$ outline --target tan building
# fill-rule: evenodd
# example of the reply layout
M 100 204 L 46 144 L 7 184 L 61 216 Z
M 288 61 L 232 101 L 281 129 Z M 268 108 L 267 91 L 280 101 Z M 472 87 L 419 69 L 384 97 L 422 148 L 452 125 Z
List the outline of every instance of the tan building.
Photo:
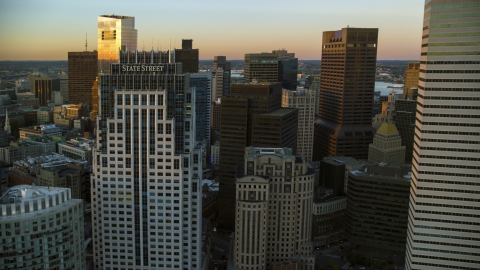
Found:
M 405 151 L 406 147 L 402 145 L 402 141 L 399 133 L 394 123 L 383 123 L 377 131 L 372 144 L 371 143 L 369 147 L 368 160 L 371 163 L 386 163 L 390 165 L 403 165 L 405 161 Z
M 246 147 L 244 165 L 239 165 L 237 172 L 235 224 L 234 262 L 236 267 L 242 269 L 269 269 L 273 266 L 294 257 L 302 261 L 302 269 L 314 269 L 313 245 L 311 239 L 312 206 L 313 202 L 313 189 L 315 174 L 313 170 L 309 169 L 305 160 L 292 154 L 292 149 L 286 148 L 262 148 Z
M 412 100 L 415 99 L 414 96 L 415 92 L 410 89 L 413 88 L 417 88 L 419 80 L 420 64 L 419 62 L 409 62 L 407 68 L 405 72 L 404 81 L 404 98 Z
M 316 113 L 315 109 L 317 105 L 318 101 L 315 96 L 315 92 L 310 90 L 290 91 L 283 88 L 282 97 L 282 107 L 298 108 L 298 120 L 297 143 L 297 156 L 303 155 L 308 162 L 312 161 L 313 140 L 314 124 L 316 117 Z
M 59 128 L 54 124 L 50 125 L 48 125 L 32 126 L 23 128 L 19 128 L 19 139 L 28 139 L 29 137 L 36 136 L 41 136 L 45 135 L 52 136 L 61 136 L 62 132 L 60 128 Z

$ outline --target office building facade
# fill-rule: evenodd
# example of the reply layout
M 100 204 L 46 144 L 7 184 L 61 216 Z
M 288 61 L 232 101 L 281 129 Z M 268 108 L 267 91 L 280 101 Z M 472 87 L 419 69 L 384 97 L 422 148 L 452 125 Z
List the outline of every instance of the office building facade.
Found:
M 405 99 L 413 100 L 415 99 L 416 101 L 416 91 L 413 91 L 412 88 L 417 88 L 418 84 L 419 75 L 420 69 L 420 63 L 418 62 L 409 62 L 404 76 L 404 91 L 403 95 Z
M 308 90 L 290 91 L 283 88 L 282 95 L 282 107 L 298 108 L 298 121 L 297 144 L 297 156 L 303 155 L 308 162 L 312 161 L 313 140 L 314 122 L 316 118 L 316 111 L 315 111 L 317 100 L 314 91 Z
M 420 64 L 420 78 L 418 84 L 418 101 L 416 117 L 412 177 L 407 240 L 406 269 L 476 269 L 480 263 L 479 247 L 480 205 L 478 198 L 480 191 L 480 139 L 480 86 L 480 59 L 479 48 L 480 40 L 478 15 L 480 11 L 480 0 L 445 1 L 441 0 L 427 0 L 425 3 Z
M 0 223 L 1 239 L 0 248 L 2 252 L 0 263 L 4 269 L 77 269 L 81 270 L 86 269 L 86 264 L 84 240 L 84 228 L 83 201 L 79 199 L 73 199 L 69 188 L 48 187 L 24 185 L 18 185 L 9 189 L 0 199 Z
M 94 96 L 99 94 L 98 92 L 94 92 L 94 83 L 98 74 L 98 52 L 96 51 L 90 52 L 86 51 L 84 52 L 68 52 L 68 101 L 72 104 L 78 104 L 82 103 L 87 104 L 92 108 Z
M 210 141 L 210 133 L 211 101 L 210 103 L 211 98 L 212 74 L 210 73 L 198 73 L 196 74 L 190 74 L 190 87 L 195 87 L 195 108 L 196 120 L 195 118 L 196 131 L 195 140 L 199 142 L 206 140 L 209 145 Z
M 400 135 L 395 125 L 395 124 L 386 122 L 381 125 L 377 131 L 374 137 L 373 143 L 371 143 L 369 147 L 368 160 L 371 163 L 386 163 L 390 165 L 403 165 L 405 158 L 405 146 L 402 146 L 402 143 Z
M 296 151 L 296 118 L 299 112 L 281 108 L 282 88 L 281 83 L 251 83 L 249 84 L 231 84 L 231 97 L 223 97 L 221 103 L 221 129 L 220 160 L 221 176 L 220 180 L 219 203 L 228 207 L 219 207 L 219 224 L 221 228 L 233 230 L 235 217 L 233 209 L 235 204 L 235 175 L 238 164 L 242 164 L 244 160 L 244 149 L 248 146 L 255 146 L 262 147 L 265 142 L 267 147 L 289 147 Z M 272 131 L 267 127 L 273 127 Z
M 111 65 L 112 74 L 100 75 L 99 84 L 101 101 L 97 121 L 99 140 L 93 154 L 92 199 L 93 236 L 95 267 L 101 269 L 127 268 L 132 269 L 198 269 L 202 266 L 201 235 L 201 204 L 202 149 L 195 144 L 195 92 L 189 86 L 189 76 L 177 72 L 175 64 L 168 64 L 168 52 L 151 51 L 147 52 L 122 52 L 120 54 L 120 63 Z
M 295 53 L 289 53 L 285 50 L 273 50 L 271 54 L 266 52 L 258 53 L 245 54 L 244 61 L 244 83 L 259 82 L 268 82 L 272 83 L 277 82 L 281 82 L 283 88 L 290 90 L 296 90 L 297 82 L 298 58 L 295 58 Z
M 372 142 L 374 131 L 371 124 L 372 118 L 373 101 L 376 66 L 378 29 L 368 28 L 344 28 L 337 31 L 327 31 L 323 33 L 322 48 L 322 57 L 320 81 L 320 96 L 318 118 L 315 124 L 314 160 L 320 160 L 327 156 L 352 156 L 358 158 L 367 158 L 368 150 L 368 145 Z
M 396 167 L 367 165 L 366 171 L 352 171 L 348 173 L 348 185 L 346 219 L 346 235 L 349 242 L 381 249 L 399 252 L 404 252 L 406 245 L 407 219 L 409 199 L 411 175 L 409 174 L 410 166 Z
M 313 250 L 311 235 L 314 171 L 309 169 L 304 159 L 296 157 L 292 154 L 292 149 L 284 148 L 263 148 L 247 147 L 245 151 L 245 163 L 239 165 L 236 178 L 235 237 L 233 248 L 235 266 L 240 269 L 269 269 L 274 263 L 284 261 L 297 256 L 303 263 L 303 269 L 313 269 L 314 263 L 312 254 Z
M 32 77 L 33 81 L 31 83 L 33 86 L 32 92 L 35 94 L 35 98 L 37 98 L 40 106 L 47 106 L 52 99 L 53 93 L 60 91 L 60 80 L 58 77 L 42 76 L 36 76 Z
M 173 49 L 171 56 L 172 56 L 171 63 L 182 63 L 182 69 L 184 73 L 198 73 L 199 69 L 199 49 L 193 49 L 193 40 L 189 39 L 182 39 L 182 49 Z

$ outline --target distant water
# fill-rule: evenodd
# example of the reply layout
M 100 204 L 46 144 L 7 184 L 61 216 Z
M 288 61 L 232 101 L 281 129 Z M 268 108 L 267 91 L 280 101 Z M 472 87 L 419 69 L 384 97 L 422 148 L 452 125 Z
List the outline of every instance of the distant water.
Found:
M 387 82 L 377 81 L 375 83 L 375 91 L 380 91 L 382 96 L 388 96 L 389 94 L 392 90 L 396 92 L 398 94 L 402 94 L 403 92 L 403 88 L 386 88 L 389 86 L 403 86 L 403 84 L 396 84 Z

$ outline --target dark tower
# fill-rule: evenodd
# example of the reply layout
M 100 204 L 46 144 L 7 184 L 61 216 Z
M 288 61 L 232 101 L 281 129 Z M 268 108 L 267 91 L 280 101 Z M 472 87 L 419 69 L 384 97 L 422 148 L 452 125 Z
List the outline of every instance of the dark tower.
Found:
M 351 156 L 362 159 L 368 157 L 368 146 L 372 142 L 374 133 L 372 126 L 372 114 L 376 64 L 378 29 L 368 28 L 344 28 L 337 31 L 327 31 L 323 33 L 321 73 L 320 80 L 319 119 L 315 122 L 314 160 L 321 160 L 327 156 Z
M 96 51 L 91 52 L 86 51 L 82 52 L 68 52 L 68 87 L 69 91 L 68 98 L 69 103 L 76 104 L 82 103 L 87 104 L 92 108 L 94 104 L 94 97 L 98 95 L 98 93 L 93 91 L 95 82 L 98 75 L 98 52 Z

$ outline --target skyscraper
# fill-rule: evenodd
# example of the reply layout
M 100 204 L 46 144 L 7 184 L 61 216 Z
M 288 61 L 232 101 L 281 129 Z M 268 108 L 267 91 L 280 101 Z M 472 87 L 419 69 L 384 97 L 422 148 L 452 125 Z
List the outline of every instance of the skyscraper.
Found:
M 35 95 L 35 99 L 36 97 L 39 101 L 39 106 L 47 106 L 52 99 L 54 92 L 60 92 L 60 80 L 58 77 L 42 76 L 36 76 L 32 78 L 31 84 L 33 87 L 32 91 Z
M 404 89 L 403 98 L 411 100 L 416 99 L 416 91 L 414 91 L 410 88 L 417 88 L 419 76 L 420 63 L 418 62 L 409 62 L 404 77 Z
M 193 40 L 189 39 L 182 39 L 182 49 L 175 49 L 171 52 L 172 58 L 171 62 L 178 63 L 182 63 L 182 69 L 184 73 L 198 73 L 199 69 L 199 49 L 193 49 Z
M 212 101 L 215 101 L 224 96 L 230 96 L 231 67 L 231 62 L 226 62 L 226 56 L 214 56 L 214 67 L 212 73 Z
M 298 119 L 297 142 L 297 156 L 303 155 L 308 163 L 312 161 L 313 139 L 314 124 L 316 112 L 315 109 L 318 101 L 313 90 L 307 90 L 291 91 L 283 88 L 282 95 L 282 107 L 298 108 Z
M 413 162 L 413 172 L 410 197 L 406 260 L 406 269 L 477 269 L 480 264 L 479 246 L 480 210 L 480 136 L 480 43 L 479 26 L 480 0 L 470 0 L 447 1 L 443 0 L 426 0 L 424 14 L 417 112 L 416 117 Z
M 298 58 L 295 58 L 295 53 L 288 53 L 287 50 L 281 49 L 283 50 L 273 50 L 271 54 L 266 52 L 245 54 L 244 65 L 244 82 L 249 83 L 253 81 L 262 82 L 282 82 L 282 87 L 289 90 L 296 90 L 298 65 Z
M 282 76 L 281 75 L 282 81 L 282 88 L 289 90 L 297 90 L 297 82 L 298 62 L 298 58 L 295 57 L 295 53 L 289 53 L 284 49 L 280 50 L 274 50 L 271 52 L 277 54 L 281 68 Z
M 233 230 L 235 218 L 234 214 L 235 198 L 235 177 L 238 165 L 243 164 L 245 147 L 249 146 L 264 147 L 290 147 L 295 154 L 296 148 L 296 136 L 298 112 L 293 108 L 281 108 L 282 88 L 280 83 L 252 83 L 248 84 L 231 84 L 231 96 L 222 98 L 221 105 L 221 131 L 220 164 L 221 172 L 219 196 L 219 204 L 225 206 L 219 208 L 219 225 L 223 228 Z
M 319 118 L 315 123 L 314 160 L 320 160 L 327 156 L 352 156 L 358 158 L 367 158 L 369 145 L 373 139 L 372 116 L 377 50 L 378 29 L 368 28 L 345 28 L 337 31 L 327 31 L 323 33 L 322 48 L 322 56 L 320 86 Z
M 97 137 L 99 141 L 93 155 L 92 198 L 94 202 L 92 207 L 94 252 L 96 269 L 111 269 L 123 267 L 134 269 L 201 269 L 201 208 L 201 186 L 199 180 L 202 174 L 202 149 L 195 144 L 195 92 L 189 86 L 189 75 L 178 73 L 176 64 L 168 64 L 168 52 L 150 51 L 138 52 L 127 52 L 121 51 L 119 63 L 111 65 L 112 74 L 100 75 L 99 82 L 100 100 Z
M 195 87 L 195 111 L 196 117 L 195 121 L 196 129 L 196 141 L 200 142 L 206 140 L 209 145 L 210 141 L 210 136 L 211 98 L 212 73 L 206 72 L 204 73 L 200 73 L 190 74 L 190 87 Z
M 98 92 L 94 91 L 94 83 L 98 74 L 98 52 L 96 51 L 91 52 L 86 51 L 82 52 L 68 52 L 68 86 L 69 92 L 68 101 L 72 104 L 77 104 L 81 103 L 88 104 L 92 108 L 94 101 L 94 96 L 98 95 Z
M 99 74 L 110 73 L 110 63 L 118 63 L 119 49 L 124 50 L 133 51 L 137 50 L 137 31 L 135 28 L 135 18 L 130 16 L 126 16 L 111 14 L 109 15 L 102 15 L 98 17 L 98 70 Z

